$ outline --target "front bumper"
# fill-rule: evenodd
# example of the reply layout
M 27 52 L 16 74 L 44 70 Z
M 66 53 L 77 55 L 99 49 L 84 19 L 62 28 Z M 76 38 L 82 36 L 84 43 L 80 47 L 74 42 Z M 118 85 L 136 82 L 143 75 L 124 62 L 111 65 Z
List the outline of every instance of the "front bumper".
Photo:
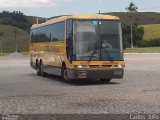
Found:
M 67 69 L 67 72 L 68 78 L 73 79 L 99 79 L 114 78 L 123 78 L 124 70 L 123 68 L 93 68 L 95 69 L 91 68 L 93 69 Z

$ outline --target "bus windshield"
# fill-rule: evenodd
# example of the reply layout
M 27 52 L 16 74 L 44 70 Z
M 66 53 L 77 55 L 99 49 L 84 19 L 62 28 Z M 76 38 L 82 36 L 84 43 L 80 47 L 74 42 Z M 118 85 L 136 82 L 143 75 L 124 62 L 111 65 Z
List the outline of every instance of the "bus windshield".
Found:
M 120 21 L 110 20 L 111 21 L 105 20 L 75 20 L 74 23 L 74 33 L 73 48 L 74 59 L 77 60 L 123 60 L 123 56 L 122 51 L 123 53 L 122 42 L 122 36 L 121 25 Z

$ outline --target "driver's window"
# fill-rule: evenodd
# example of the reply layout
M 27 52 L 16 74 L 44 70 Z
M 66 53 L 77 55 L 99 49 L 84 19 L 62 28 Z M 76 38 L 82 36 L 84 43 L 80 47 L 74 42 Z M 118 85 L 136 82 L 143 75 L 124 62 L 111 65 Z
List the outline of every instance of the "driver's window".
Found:
M 70 18 L 68 21 L 67 19 L 66 28 L 66 34 L 67 32 L 66 37 L 66 46 L 67 56 L 70 62 L 72 62 L 73 50 L 73 28 L 72 21 Z

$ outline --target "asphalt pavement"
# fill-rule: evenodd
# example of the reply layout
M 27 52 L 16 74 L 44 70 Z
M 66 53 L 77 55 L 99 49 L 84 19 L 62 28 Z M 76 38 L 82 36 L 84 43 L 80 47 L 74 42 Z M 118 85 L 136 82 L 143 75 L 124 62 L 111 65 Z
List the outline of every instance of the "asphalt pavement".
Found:
M 29 67 L 29 58 L 20 56 L 19 58 L 13 57 L 0 57 L 0 113 L 7 114 L 77 114 L 134 114 L 138 113 L 153 114 L 160 113 L 160 54 L 125 54 L 125 58 L 126 66 L 123 79 L 115 79 L 110 82 L 105 84 L 95 80 L 85 81 L 87 80 L 80 81 L 76 81 L 68 83 L 63 82 L 60 78 L 56 76 L 40 77 L 36 75 L 36 71 Z

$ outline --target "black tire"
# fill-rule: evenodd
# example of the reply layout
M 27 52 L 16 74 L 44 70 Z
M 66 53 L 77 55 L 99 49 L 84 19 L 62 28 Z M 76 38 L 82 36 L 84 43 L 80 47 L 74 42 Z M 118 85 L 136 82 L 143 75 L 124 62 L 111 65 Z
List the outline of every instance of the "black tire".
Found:
M 70 80 L 67 76 L 67 70 L 65 65 L 63 65 L 61 69 L 61 76 L 62 80 L 66 81 L 64 82 L 69 82 Z
M 101 79 L 99 80 L 103 83 L 108 83 L 113 79 L 109 78 L 105 78 L 107 79 Z
M 40 63 L 37 63 L 36 69 L 37 67 L 36 71 L 37 69 L 37 75 L 40 76 L 41 76 L 41 70 Z
M 40 72 L 42 73 L 40 73 L 42 77 L 46 77 L 47 75 L 46 71 L 45 73 L 44 70 L 43 63 L 41 61 L 40 66 Z
M 39 63 L 37 63 L 37 75 L 40 76 L 46 77 L 47 75 L 46 71 L 45 73 L 43 69 L 44 69 L 43 67 L 43 63 L 41 62 Z

